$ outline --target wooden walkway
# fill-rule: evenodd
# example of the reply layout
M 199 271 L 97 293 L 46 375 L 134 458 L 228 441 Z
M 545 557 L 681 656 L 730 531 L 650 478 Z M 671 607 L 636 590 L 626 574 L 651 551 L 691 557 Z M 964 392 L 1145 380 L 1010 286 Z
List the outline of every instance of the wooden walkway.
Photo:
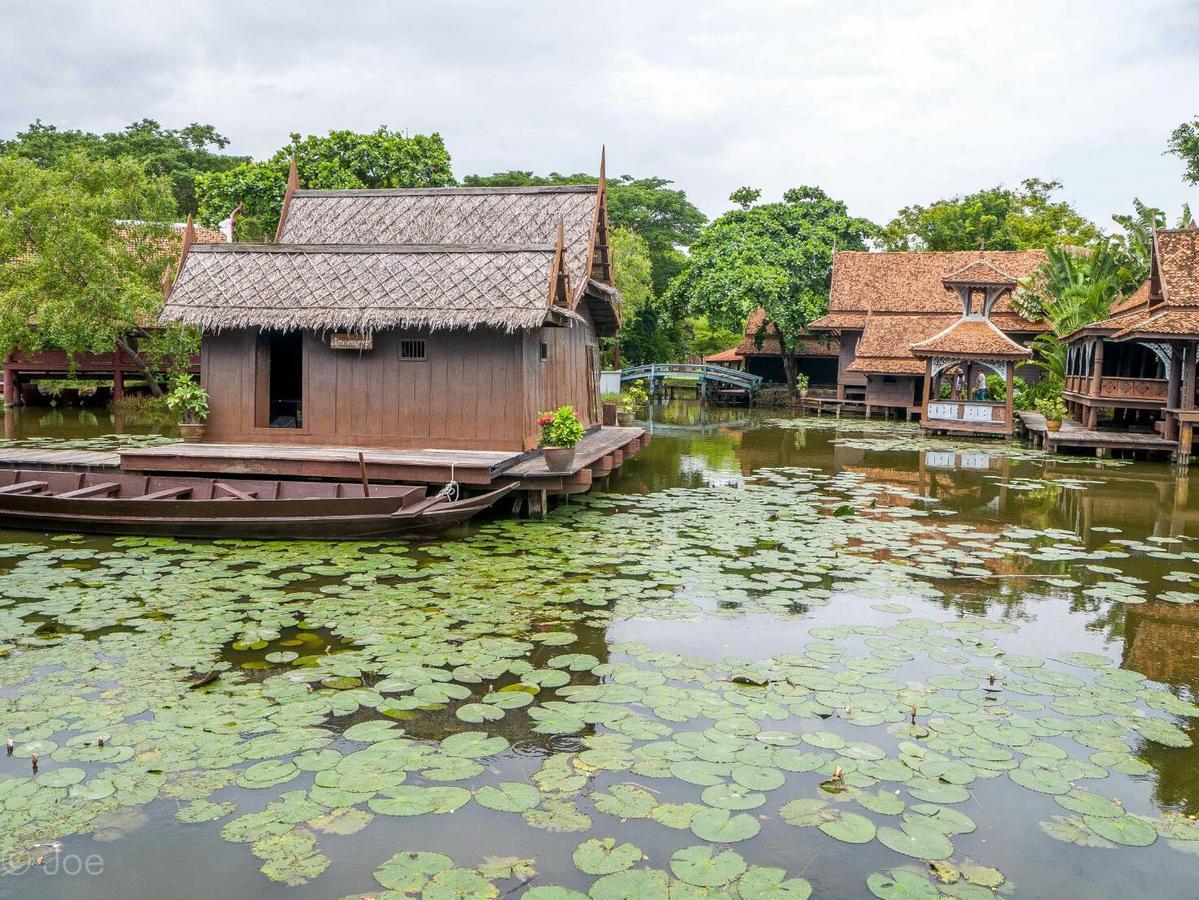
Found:
M 1122 450 L 1171 455 L 1177 451 L 1178 443 L 1153 433 L 1090 430 L 1073 420 L 1064 421 L 1059 432 L 1050 432 L 1047 428 L 1045 418 L 1041 414 L 1029 411 L 1017 411 L 1016 415 L 1022 431 L 1035 446 L 1057 453 L 1059 448 L 1082 449 L 1094 449 L 1096 456 L 1106 456 L 1110 450 Z
M 56 449 L 28 447 L 0 447 L 0 468 L 29 468 L 74 470 L 104 468 L 117 468 L 120 464 L 120 455 L 114 452 Z

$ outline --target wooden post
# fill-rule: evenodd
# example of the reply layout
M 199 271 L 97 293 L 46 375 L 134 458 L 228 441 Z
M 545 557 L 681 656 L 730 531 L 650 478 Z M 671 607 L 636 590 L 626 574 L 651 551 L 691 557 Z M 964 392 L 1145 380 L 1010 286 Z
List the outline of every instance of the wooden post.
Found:
M 1183 342 L 1181 395 L 1178 409 L 1184 415 L 1195 410 L 1195 345 L 1193 341 Z M 1179 422 L 1178 448 L 1175 461 L 1181 465 L 1187 465 L 1191 454 L 1193 434 L 1193 423 L 1184 419 Z
M 1178 344 L 1172 344 L 1172 352 L 1168 376 L 1167 395 L 1165 404 L 1164 417 L 1163 437 L 1169 440 L 1176 440 L 1178 432 L 1178 417 L 1176 412 L 1170 412 L 1179 408 L 1181 382 L 1182 378 L 1182 346 Z
M 1007 434 L 1010 435 L 1014 432 L 1014 379 L 1015 361 L 1008 361 L 1005 365 L 1005 377 L 1006 381 L 1005 400 L 1005 408 L 1006 426 Z
M 114 367 L 113 378 L 113 402 L 123 400 L 124 396 L 124 389 L 123 372 L 119 363 Z
M 3 371 L 4 385 L 4 405 L 7 407 L 20 405 L 21 399 L 19 380 L 19 375 L 17 371 L 6 364 Z
M 1090 387 L 1088 391 L 1089 395 L 1094 398 L 1100 396 L 1102 379 L 1102 372 L 1104 352 L 1104 343 L 1101 337 L 1096 340 L 1095 352 L 1094 352 Z
M 927 423 L 929 406 L 931 396 L 933 376 L 933 364 L 932 359 L 928 359 L 926 367 L 926 373 L 924 381 L 922 409 L 921 410 L 921 425 Z

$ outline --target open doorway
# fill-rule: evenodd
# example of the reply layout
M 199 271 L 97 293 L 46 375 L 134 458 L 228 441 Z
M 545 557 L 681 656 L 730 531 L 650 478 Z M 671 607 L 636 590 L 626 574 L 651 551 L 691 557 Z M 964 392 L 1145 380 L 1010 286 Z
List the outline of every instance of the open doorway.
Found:
M 263 332 L 258 337 L 256 398 L 258 426 L 276 428 L 302 428 L 303 382 L 303 333 L 299 331 L 284 332 Z

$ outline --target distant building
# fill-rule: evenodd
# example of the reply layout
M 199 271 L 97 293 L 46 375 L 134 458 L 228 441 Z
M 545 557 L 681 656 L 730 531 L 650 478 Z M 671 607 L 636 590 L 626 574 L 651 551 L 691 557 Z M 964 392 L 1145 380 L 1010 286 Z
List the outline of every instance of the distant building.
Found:
M 773 325 L 766 326 L 764 309 L 758 308 L 749 317 L 742 340 L 735 349 L 744 362 L 744 369 L 750 374 L 761 376 L 764 380 L 780 383 L 785 382 L 784 366 L 778 333 Z M 837 383 L 837 361 L 839 349 L 837 339 L 824 334 L 810 334 L 800 338 L 792 353 L 797 374 L 808 375 L 810 387 L 832 389 Z
M 588 186 L 300 191 L 293 167 L 275 244 L 190 244 L 164 310 L 162 320 L 202 326 L 201 377 L 211 399 L 206 438 L 213 441 L 521 451 L 536 446 L 538 412 L 570 403 L 586 427 L 601 425 L 598 338 L 615 334 L 619 324 L 619 297 L 612 280 L 603 164 L 598 184 Z
M 840 251 L 835 254 L 828 314 L 812 323 L 811 330 L 839 336 L 836 382 L 838 399 L 865 401 L 868 412 L 878 407 L 910 418 L 924 413 L 925 381 L 930 369 L 927 354 L 913 352 L 914 347 L 937 337 L 951 342 L 938 350 L 950 355 L 968 350 L 972 338 L 986 335 L 987 350 L 995 350 L 995 336 L 1022 347 L 1048 326 L 1025 319 L 1013 308 L 1010 295 L 1017 280 L 1033 274 L 1048 258 L 1043 250 L 1016 251 L 882 252 Z M 1014 373 L 1032 382 L 1041 374 L 1035 367 L 1022 366 Z M 964 308 L 962 288 L 977 306 Z M 1002 362 L 982 353 L 977 362 Z M 932 366 L 934 377 L 943 373 L 937 365 Z M 962 284 L 961 277 L 979 282 Z

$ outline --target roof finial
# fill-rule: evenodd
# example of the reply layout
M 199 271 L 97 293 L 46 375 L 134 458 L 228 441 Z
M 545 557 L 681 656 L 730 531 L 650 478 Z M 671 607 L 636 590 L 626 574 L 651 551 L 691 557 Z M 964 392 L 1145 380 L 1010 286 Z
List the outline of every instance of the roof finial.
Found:
M 299 188 L 298 172 L 295 153 L 292 152 L 288 178 L 279 219 L 274 239 L 275 243 L 279 242 L 282 236 L 292 197 Z
M 606 187 L 606 145 L 602 145 L 601 150 L 601 158 L 599 170 L 599 185 L 601 193 Z
M 169 267 L 163 272 L 161 283 L 165 297 L 169 298 L 174 283 L 181 271 L 188 254 L 196 236 L 193 215 L 189 213 L 184 230 L 180 252 L 172 279 Z
M 1190 231 L 1195 232 L 1199 231 L 1199 224 L 1197 224 L 1196 220 L 1192 217 L 1188 227 Z
M 980 235 L 979 240 L 979 255 L 980 259 L 983 258 L 985 249 L 986 239 L 985 235 Z
M 564 218 L 560 216 L 559 220 L 555 251 L 560 254 L 564 251 Z
M 299 188 L 297 161 L 294 151 L 291 155 L 288 179 L 288 188 L 294 191 Z

